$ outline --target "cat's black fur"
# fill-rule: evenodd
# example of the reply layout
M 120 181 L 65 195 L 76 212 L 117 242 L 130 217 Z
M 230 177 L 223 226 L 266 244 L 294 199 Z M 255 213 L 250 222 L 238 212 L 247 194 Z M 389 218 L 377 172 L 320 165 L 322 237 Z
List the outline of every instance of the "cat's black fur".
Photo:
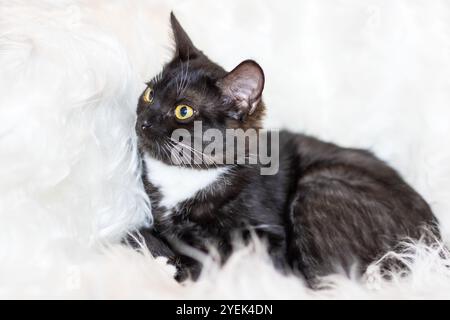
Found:
M 420 239 L 424 227 L 435 231 L 437 238 L 436 221 L 427 203 L 395 171 L 368 151 L 344 148 L 306 136 L 283 131 L 280 135 L 280 168 L 278 174 L 271 176 L 260 175 L 259 165 L 236 165 L 212 186 L 176 207 L 168 217 L 162 217 L 168 209 L 160 206 L 160 191 L 146 179 L 146 171 L 143 175 L 145 188 L 151 199 L 155 222 L 152 230 L 140 230 L 154 256 L 163 255 L 179 267 L 178 279 L 198 276 L 202 266 L 194 259 L 188 257 L 181 244 L 206 252 L 209 245 L 215 245 L 224 262 L 231 252 L 234 236 L 239 235 L 246 238 L 251 230 L 267 241 L 268 249 L 275 265 L 281 269 L 300 272 L 308 281 L 341 269 L 348 271 L 355 263 L 361 272 L 369 264 L 397 245 L 404 238 Z M 174 129 L 182 127 L 192 131 L 192 122 L 180 123 L 174 120 L 171 111 L 175 104 L 187 101 L 198 108 L 197 120 L 202 120 L 205 128 L 217 128 L 223 131 L 227 128 L 260 128 L 265 107 L 260 96 L 264 83 L 263 72 L 254 61 L 243 62 L 247 69 L 238 67 L 239 72 L 229 73 L 209 59 L 195 47 L 172 14 L 171 19 L 176 47 L 175 58 L 164 67 L 162 74 L 150 83 L 154 90 L 154 102 L 150 106 L 140 99 L 136 126 L 141 154 L 147 154 L 168 164 L 173 163 L 161 150 L 161 146 Z M 247 104 L 237 100 L 224 89 L 224 83 L 235 81 L 240 72 L 256 79 L 255 93 L 248 98 Z M 175 89 L 183 73 L 188 85 L 181 97 Z M 250 112 L 251 105 L 257 108 Z

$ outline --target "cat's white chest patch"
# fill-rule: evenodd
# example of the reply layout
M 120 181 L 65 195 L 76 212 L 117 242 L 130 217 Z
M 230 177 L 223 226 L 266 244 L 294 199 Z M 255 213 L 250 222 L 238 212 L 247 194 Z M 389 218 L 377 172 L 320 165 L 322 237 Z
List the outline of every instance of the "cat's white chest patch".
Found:
M 147 180 L 157 187 L 162 197 L 160 205 L 170 209 L 174 207 L 179 203 L 191 198 L 198 192 L 203 189 L 204 189 L 219 179 L 228 169 L 226 168 L 202 169 L 195 169 L 168 165 L 147 155 L 144 155 L 144 159 L 147 170 Z

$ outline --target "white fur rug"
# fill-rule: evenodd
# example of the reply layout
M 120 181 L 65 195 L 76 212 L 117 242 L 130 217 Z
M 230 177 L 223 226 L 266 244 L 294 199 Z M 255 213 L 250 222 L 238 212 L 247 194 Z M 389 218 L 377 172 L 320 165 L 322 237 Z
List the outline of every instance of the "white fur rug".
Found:
M 171 279 L 172 269 L 160 261 L 120 246 L 117 241 L 130 229 L 150 222 L 150 211 L 139 178 L 134 139 L 135 106 L 145 81 L 150 79 L 170 57 L 169 12 L 172 8 L 197 45 L 227 69 L 247 58 L 254 58 L 264 67 L 267 77 L 266 101 L 269 108 L 268 126 L 302 131 L 348 146 L 370 148 L 400 171 L 430 203 L 441 222 L 444 239 L 450 238 L 450 2 L 443 0 L 426 1 L 406 0 L 389 1 L 373 0 L 294 0 L 285 2 L 252 0 L 196 1 L 136 0 L 132 1 L 68 0 L 0 0 L 0 298 L 375 298 L 450 298 L 450 258 L 440 259 L 437 251 L 419 246 L 404 255 L 413 272 L 407 277 L 396 275 L 391 283 L 381 280 L 374 267 L 369 278 L 361 282 L 338 275 L 328 277 L 326 290 L 309 291 L 298 278 L 282 276 L 273 270 L 259 245 L 239 249 L 222 271 L 213 264 L 208 265 L 200 282 L 181 286 Z

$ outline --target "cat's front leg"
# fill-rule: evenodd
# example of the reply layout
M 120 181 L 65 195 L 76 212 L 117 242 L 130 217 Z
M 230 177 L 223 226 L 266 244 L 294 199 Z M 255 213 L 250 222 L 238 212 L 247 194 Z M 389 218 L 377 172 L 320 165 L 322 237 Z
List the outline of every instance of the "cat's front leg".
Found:
M 153 229 L 141 229 L 138 234 L 128 238 L 128 242 L 134 247 L 137 248 L 141 246 L 137 239 L 142 239 L 146 247 L 153 257 L 157 258 L 160 257 L 166 258 L 168 263 L 176 268 L 176 273 L 174 277 L 178 282 L 182 282 L 188 279 L 197 279 L 201 270 L 201 264 L 193 259 L 179 253 L 162 237 Z

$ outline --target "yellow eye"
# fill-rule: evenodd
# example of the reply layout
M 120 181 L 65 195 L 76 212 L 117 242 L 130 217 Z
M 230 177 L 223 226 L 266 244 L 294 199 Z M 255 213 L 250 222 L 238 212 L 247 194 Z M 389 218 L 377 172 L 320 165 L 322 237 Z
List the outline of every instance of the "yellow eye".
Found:
M 185 105 L 178 105 L 175 110 L 175 115 L 177 119 L 182 120 L 186 120 L 190 118 L 194 115 L 194 111 L 192 107 Z
M 145 103 L 152 103 L 154 98 L 154 92 L 152 88 L 148 87 L 145 91 L 143 95 L 143 99 Z

